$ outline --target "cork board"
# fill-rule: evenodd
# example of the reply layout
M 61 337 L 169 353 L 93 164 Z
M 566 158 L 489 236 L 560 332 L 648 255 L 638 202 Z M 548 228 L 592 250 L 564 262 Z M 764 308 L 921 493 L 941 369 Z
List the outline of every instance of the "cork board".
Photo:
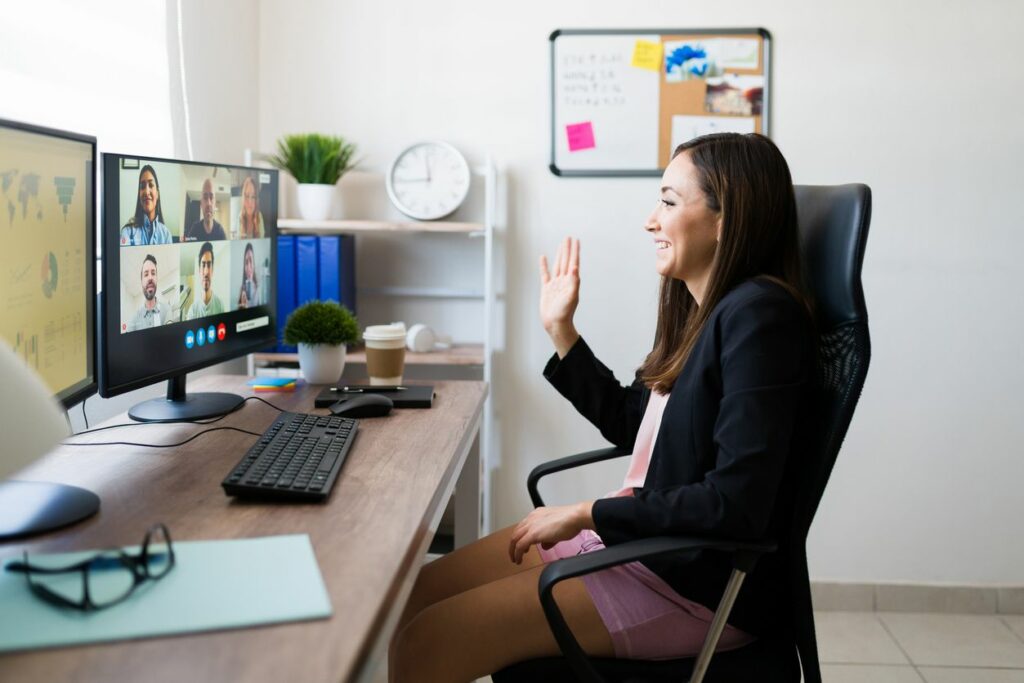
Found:
M 676 145 L 703 134 L 723 131 L 768 133 L 770 82 L 770 34 L 764 29 L 730 29 L 557 30 L 551 34 L 551 171 L 558 176 L 660 176 Z

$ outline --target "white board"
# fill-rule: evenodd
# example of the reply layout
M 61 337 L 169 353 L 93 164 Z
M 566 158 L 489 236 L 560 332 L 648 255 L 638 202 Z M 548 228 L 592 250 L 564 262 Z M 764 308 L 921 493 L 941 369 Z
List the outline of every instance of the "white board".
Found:
M 770 35 L 764 28 L 651 29 L 558 29 L 550 35 L 550 171 L 559 176 L 647 177 L 660 175 L 677 144 L 710 132 L 768 133 L 770 58 Z
M 583 35 L 560 35 L 553 42 L 553 163 L 561 171 L 599 170 L 613 168 L 628 171 L 649 171 L 657 157 L 659 72 L 630 66 L 637 40 L 658 40 L 650 34 L 601 36 Z M 592 126 L 594 147 L 571 151 L 566 127 L 588 123 Z

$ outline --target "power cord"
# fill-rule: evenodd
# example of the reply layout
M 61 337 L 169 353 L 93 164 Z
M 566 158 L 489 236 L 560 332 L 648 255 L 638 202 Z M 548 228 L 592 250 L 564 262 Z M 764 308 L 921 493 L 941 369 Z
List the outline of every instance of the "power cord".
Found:
M 76 436 L 117 428 L 155 424 L 167 424 L 169 423 L 149 422 L 131 422 L 100 427 L 84 430 L 73 435 Z M 233 413 L 226 414 L 209 420 L 199 420 L 183 421 L 178 424 L 189 424 L 206 425 L 215 423 L 227 417 Z M 287 411 L 260 397 L 256 396 L 251 396 L 243 399 L 242 404 L 252 400 L 258 401 L 267 405 L 280 412 L 287 412 Z M 66 443 L 66 445 L 100 445 L 98 444 L 78 444 Z
M 101 442 L 75 443 L 63 442 L 63 445 L 70 446 L 102 446 L 121 445 L 154 448 L 166 448 L 177 447 L 186 444 L 202 435 L 215 431 L 228 430 L 240 432 L 259 437 L 264 434 L 235 427 L 225 426 L 223 427 L 216 427 L 201 431 L 181 442 L 169 444 L 149 444 L 133 442 Z
M 89 428 L 88 420 L 86 410 L 85 404 L 89 397 L 83 400 L 81 404 L 83 416 L 84 424 L 87 431 Z

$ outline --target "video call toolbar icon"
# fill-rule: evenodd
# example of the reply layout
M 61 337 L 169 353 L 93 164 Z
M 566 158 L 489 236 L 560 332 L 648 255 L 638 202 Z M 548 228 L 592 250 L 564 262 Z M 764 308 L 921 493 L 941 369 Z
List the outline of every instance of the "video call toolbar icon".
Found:
M 190 330 L 186 332 L 185 338 L 185 342 L 186 348 L 190 349 L 194 346 L 196 341 L 194 331 Z
M 212 344 L 217 340 L 215 327 L 211 324 L 207 329 L 206 333 L 208 341 Z
M 206 341 L 206 332 L 205 328 L 199 328 L 196 333 L 196 342 L 198 346 L 203 346 Z
M 223 341 L 226 336 L 226 325 L 223 323 L 221 323 L 217 326 L 216 335 L 218 341 Z

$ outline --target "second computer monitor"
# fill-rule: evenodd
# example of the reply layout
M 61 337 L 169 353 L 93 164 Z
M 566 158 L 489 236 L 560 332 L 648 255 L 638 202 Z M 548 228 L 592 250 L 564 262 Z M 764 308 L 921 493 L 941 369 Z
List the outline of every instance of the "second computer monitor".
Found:
M 100 368 L 100 394 L 106 397 L 169 379 L 167 400 L 148 402 L 131 409 L 132 418 L 170 422 L 219 414 L 233 409 L 242 399 L 230 394 L 185 394 L 185 373 L 273 345 L 276 337 L 276 241 L 278 174 L 273 170 L 139 157 L 104 153 L 103 279 Z

